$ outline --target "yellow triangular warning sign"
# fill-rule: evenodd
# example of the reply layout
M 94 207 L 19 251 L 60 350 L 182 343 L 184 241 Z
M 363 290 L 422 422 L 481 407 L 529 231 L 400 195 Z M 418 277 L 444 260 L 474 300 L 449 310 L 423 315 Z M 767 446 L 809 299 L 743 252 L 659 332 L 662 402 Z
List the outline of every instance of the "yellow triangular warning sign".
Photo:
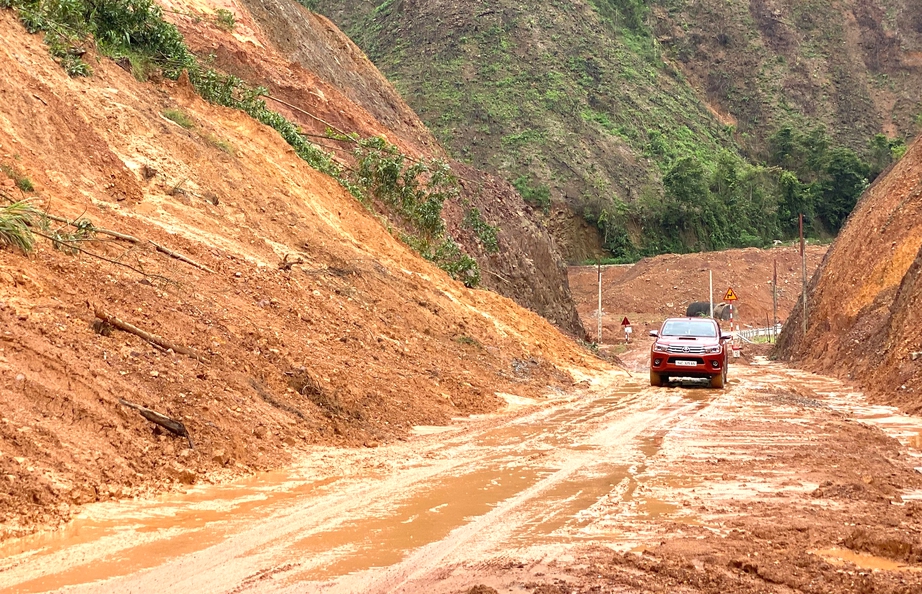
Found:
M 728 289 L 724 297 L 724 301 L 733 301 L 738 299 L 737 295 L 735 293 L 732 288 L 728 288 Z

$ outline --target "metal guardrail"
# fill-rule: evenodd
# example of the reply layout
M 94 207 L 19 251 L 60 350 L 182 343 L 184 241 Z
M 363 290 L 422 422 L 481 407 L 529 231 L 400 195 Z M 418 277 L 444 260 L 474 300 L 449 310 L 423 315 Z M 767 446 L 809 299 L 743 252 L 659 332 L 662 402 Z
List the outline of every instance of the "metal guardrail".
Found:
M 750 343 L 756 342 L 751 339 L 758 337 L 765 336 L 772 338 L 773 339 L 779 335 L 783 325 L 779 323 L 773 327 L 754 328 L 750 329 L 742 330 L 736 333 L 743 341 Z

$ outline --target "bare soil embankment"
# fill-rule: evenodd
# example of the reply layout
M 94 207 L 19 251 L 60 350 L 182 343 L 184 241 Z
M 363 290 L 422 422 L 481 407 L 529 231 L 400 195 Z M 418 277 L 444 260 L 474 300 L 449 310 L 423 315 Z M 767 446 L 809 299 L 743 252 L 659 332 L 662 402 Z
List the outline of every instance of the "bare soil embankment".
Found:
M 665 317 L 685 315 L 688 303 L 708 300 L 709 281 L 708 270 L 713 271 L 714 295 L 715 303 L 719 303 L 730 286 L 738 297 L 733 318 L 742 326 L 762 327 L 770 323 L 772 312 L 772 283 L 775 261 L 778 269 L 778 314 L 780 322 L 786 320 L 801 294 L 801 259 L 798 247 L 783 246 L 767 250 L 754 248 L 686 254 L 669 254 L 644 259 L 633 265 L 603 267 L 602 297 L 603 307 L 603 343 L 623 341 L 621 322 L 626 316 L 637 330 L 656 329 Z M 570 287 L 584 326 L 594 339 L 596 335 L 598 299 L 598 271 L 593 265 L 569 268 Z M 810 275 L 826 252 L 827 246 L 807 246 L 807 270 Z
M 812 370 L 855 380 L 874 398 L 916 413 L 922 410 L 922 254 L 922 143 L 916 140 L 902 158 L 865 193 L 811 281 L 808 294 L 807 336 L 802 334 L 800 313 L 782 335 L 777 352 L 778 356 Z
M 0 249 L 0 396 L 4 403 L 0 434 L 0 540 L 68 519 L 84 503 L 129 497 L 284 465 L 313 443 L 372 447 L 404 436 L 413 424 L 441 424 L 454 415 L 494 410 L 503 404 L 496 391 L 537 396 L 550 385 L 571 385 L 570 369 L 596 365 L 546 320 L 493 293 L 466 289 L 404 246 L 335 182 L 304 164 L 276 132 L 237 112 L 204 103 L 183 83 L 140 83 L 110 60 L 92 57 L 93 77 L 71 79 L 52 61 L 40 35 L 28 35 L 10 11 L 0 11 L 0 59 L 6 76 L 0 77 L 0 162 L 31 180 L 36 190 L 23 195 L 4 177 L 2 191 L 57 215 L 88 218 L 95 225 L 153 241 L 188 256 L 213 272 L 167 257 L 146 243 L 130 244 L 102 236 L 80 245 L 108 260 L 56 250 L 42 239 L 31 256 Z M 117 330 L 94 332 L 91 303 L 143 329 L 201 353 L 202 360 L 155 347 L 134 335 Z M 117 403 L 121 397 L 182 421 L 192 435 L 194 449 Z M 165 109 L 181 110 L 193 124 L 187 129 L 162 116 Z
M 269 101 L 272 106 L 308 132 L 322 137 L 331 128 L 362 137 L 384 136 L 412 157 L 448 159 L 443 149 L 392 86 L 358 48 L 326 18 L 310 12 L 293 0 L 244 0 L 224 3 L 238 15 L 234 33 L 222 31 L 198 17 L 223 5 L 221 0 L 171 0 L 170 5 L 179 11 L 168 15 L 198 55 L 212 55 L 217 68 L 264 87 L 286 104 Z M 572 336 L 584 334 L 568 288 L 566 266 L 547 229 L 541 223 L 537 212 L 526 204 L 509 183 L 471 167 L 448 160 L 453 172 L 461 180 L 461 201 L 446 203 L 444 213 L 448 231 L 478 262 L 482 271 L 482 285 L 540 314 Z M 486 222 L 499 227 L 497 253 L 485 250 L 470 227 L 464 224 L 465 212 L 462 204 L 477 208 Z M 324 138 L 315 140 L 347 163 L 352 161 L 353 144 Z

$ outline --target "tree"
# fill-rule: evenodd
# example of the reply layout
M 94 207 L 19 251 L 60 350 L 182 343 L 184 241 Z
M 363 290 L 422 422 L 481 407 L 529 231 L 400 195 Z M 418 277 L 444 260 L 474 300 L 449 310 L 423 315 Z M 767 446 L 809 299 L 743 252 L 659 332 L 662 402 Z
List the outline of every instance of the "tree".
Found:
M 868 163 L 864 162 L 850 149 L 838 148 L 831 151 L 829 161 L 826 170 L 826 177 L 819 183 L 821 200 L 817 204 L 817 215 L 822 219 L 829 231 L 836 233 L 840 230 L 846 219 L 855 206 L 859 197 L 868 186 L 868 180 L 871 168 Z
M 681 157 L 664 176 L 665 195 L 663 203 L 662 222 L 664 229 L 677 231 L 690 229 L 692 220 L 697 218 L 700 213 L 700 206 L 704 201 L 709 192 L 703 167 L 694 157 Z
M 801 183 L 795 174 L 789 171 L 783 171 L 779 177 L 778 186 L 780 195 L 778 217 L 782 232 L 790 237 L 799 234 L 799 215 L 803 213 L 808 221 L 813 220 L 813 197 L 810 186 Z

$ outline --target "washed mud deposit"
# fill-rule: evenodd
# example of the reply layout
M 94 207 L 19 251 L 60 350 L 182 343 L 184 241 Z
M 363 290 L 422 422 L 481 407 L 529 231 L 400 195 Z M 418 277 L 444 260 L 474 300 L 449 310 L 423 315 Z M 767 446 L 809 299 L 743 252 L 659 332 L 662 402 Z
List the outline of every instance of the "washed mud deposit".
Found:
M 501 592 L 732 592 L 913 592 L 922 586 L 922 478 L 916 440 L 921 420 L 864 403 L 862 396 L 836 381 L 764 363 L 734 366 L 731 388 L 717 392 L 689 382 L 673 388 L 650 388 L 623 375 L 604 376 L 582 391 L 541 401 L 519 398 L 503 413 L 454 421 L 450 428 L 421 427 L 410 440 L 367 451 L 323 448 L 288 473 L 265 475 L 235 486 L 195 488 L 184 495 L 149 504 L 104 505 L 91 508 L 64 533 L 8 542 L 0 575 L 0 586 L 19 592 L 38 592 L 71 586 L 75 592 L 148 591 L 323 592 L 465 592 L 478 583 Z

